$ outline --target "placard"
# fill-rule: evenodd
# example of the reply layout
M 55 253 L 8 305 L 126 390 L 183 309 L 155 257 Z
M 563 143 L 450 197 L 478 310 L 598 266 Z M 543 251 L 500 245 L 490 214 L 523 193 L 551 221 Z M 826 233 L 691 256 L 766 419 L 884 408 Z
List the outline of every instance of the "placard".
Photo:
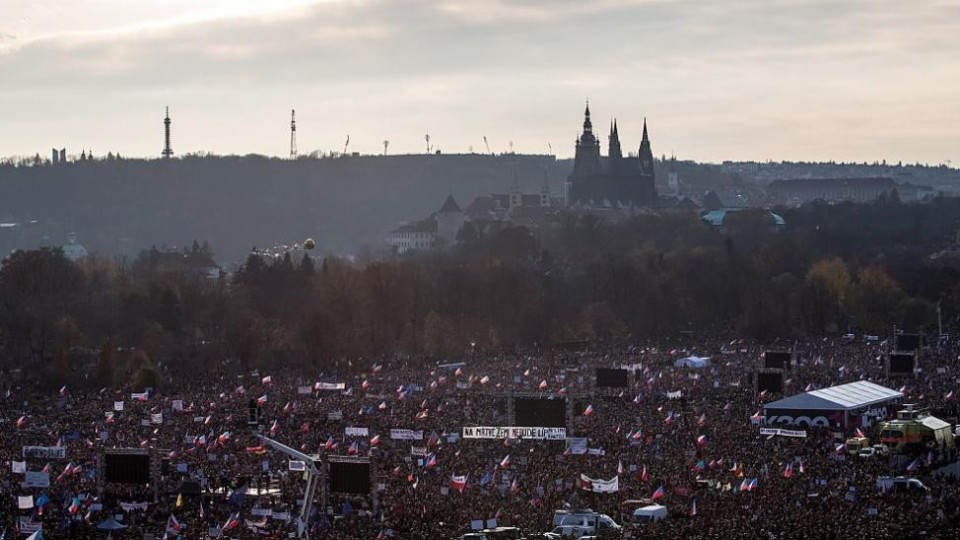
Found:
M 463 438 L 468 439 L 523 439 L 546 440 L 566 440 L 566 428 L 558 427 L 470 427 L 463 427 Z

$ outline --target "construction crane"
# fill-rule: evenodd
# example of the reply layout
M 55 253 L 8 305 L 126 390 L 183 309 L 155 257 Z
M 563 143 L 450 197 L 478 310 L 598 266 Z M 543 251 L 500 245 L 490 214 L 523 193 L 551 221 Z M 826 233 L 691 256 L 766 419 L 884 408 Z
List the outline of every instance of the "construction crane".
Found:
M 487 153 L 492 155 L 493 154 L 488 143 L 487 137 L 484 134 L 483 139 L 484 143 L 486 147 Z
M 321 471 L 317 466 L 315 458 L 291 448 L 279 442 L 254 431 L 253 435 L 259 439 L 262 443 L 303 463 L 307 478 L 307 484 L 305 488 L 303 502 L 297 522 L 297 532 L 298 538 L 309 538 L 307 527 L 314 495 L 321 476 Z
M 350 136 L 348 133 L 344 146 L 343 155 L 346 156 L 347 154 L 348 147 L 350 142 Z
M 383 155 L 386 156 L 388 151 L 388 149 L 390 142 L 389 140 L 384 140 L 383 142 L 384 152 L 383 150 Z

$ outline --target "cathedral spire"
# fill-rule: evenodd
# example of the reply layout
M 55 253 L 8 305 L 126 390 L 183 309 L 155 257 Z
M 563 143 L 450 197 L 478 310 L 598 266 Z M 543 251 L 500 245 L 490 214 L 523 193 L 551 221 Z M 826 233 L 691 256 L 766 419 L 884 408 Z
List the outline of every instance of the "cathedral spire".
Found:
M 644 118 L 643 130 L 642 137 L 642 141 L 649 141 L 648 135 L 646 118 Z
M 622 154 L 621 145 L 619 139 L 617 124 L 615 119 L 611 122 L 611 127 L 608 145 L 608 157 L 615 160 L 622 158 Z
M 589 107 L 589 100 L 587 100 L 585 111 L 585 117 L 584 121 L 583 126 L 584 133 L 592 133 L 592 128 L 591 115 Z

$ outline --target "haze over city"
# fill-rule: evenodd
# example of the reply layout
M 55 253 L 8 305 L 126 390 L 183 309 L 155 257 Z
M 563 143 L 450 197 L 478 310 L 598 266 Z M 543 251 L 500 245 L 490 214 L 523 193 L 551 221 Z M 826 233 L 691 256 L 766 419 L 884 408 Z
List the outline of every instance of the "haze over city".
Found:
M 571 157 L 585 99 L 590 98 L 598 127 L 617 117 L 625 147 L 637 148 L 644 116 L 651 122 L 657 155 L 672 153 L 701 161 L 760 159 L 960 163 L 960 3 L 951 0 L 885 1 L 681 1 L 468 0 L 270 1 L 105 0 L 68 2 L 4 0 L 0 13 L 0 155 L 32 155 L 55 146 L 148 157 L 160 156 L 164 106 L 171 106 L 176 153 L 287 155 L 289 110 L 297 108 L 300 152 L 340 150 L 349 134 L 351 151 L 380 154 L 387 139 L 391 153 L 425 152 L 424 134 L 430 133 L 433 147 L 445 153 L 483 151 L 486 135 L 494 152 L 515 151 Z

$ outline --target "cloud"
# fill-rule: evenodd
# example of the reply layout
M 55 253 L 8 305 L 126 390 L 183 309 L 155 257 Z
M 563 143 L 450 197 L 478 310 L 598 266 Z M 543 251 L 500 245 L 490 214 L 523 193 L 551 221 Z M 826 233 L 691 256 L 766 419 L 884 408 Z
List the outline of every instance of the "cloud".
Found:
M 812 136 L 817 127 L 844 121 L 833 133 L 851 141 L 870 137 L 872 146 L 857 152 L 889 152 L 899 135 L 879 124 L 879 114 L 899 114 L 946 141 L 954 140 L 960 107 L 951 97 L 960 90 L 960 9 L 956 1 L 918 0 L 907 5 L 891 0 L 729 0 L 709 2 L 686 0 L 449 0 L 339 0 L 269 14 L 80 34 L 60 34 L 0 47 L 0 93 L 23 109 L 43 109 L 45 97 L 94 105 L 91 96 L 153 107 L 170 100 L 229 127 L 239 108 L 247 118 L 269 117 L 280 103 L 302 103 L 306 135 L 311 111 L 327 123 L 349 124 L 353 133 L 367 130 L 373 152 L 389 130 L 421 133 L 439 127 L 463 149 L 481 133 L 537 151 L 550 139 L 557 151 L 570 152 L 560 141 L 572 138 L 583 98 L 592 97 L 598 115 L 619 116 L 631 130 L 643 115 L 655 118 L 653 132 L 669 138 L 668 147 L 717 160 L 756 151 L 791 157 L 797 143 L 791 137 Z M 213 149 L 236 148 L 242 144 L 225 133 Z M 330 146 L 342 144 L 341 135 L 329 135 Z M 777 126 L 796 135 L 770 134 Z M 784 151 L 769 151 L 775 138 Z M 242 143 L 255 145 L 256 136 L 248 136 Z M 151 153 L 156 142 L 142 143 Z M 838 147 L 834 140 L 821 148 Z

